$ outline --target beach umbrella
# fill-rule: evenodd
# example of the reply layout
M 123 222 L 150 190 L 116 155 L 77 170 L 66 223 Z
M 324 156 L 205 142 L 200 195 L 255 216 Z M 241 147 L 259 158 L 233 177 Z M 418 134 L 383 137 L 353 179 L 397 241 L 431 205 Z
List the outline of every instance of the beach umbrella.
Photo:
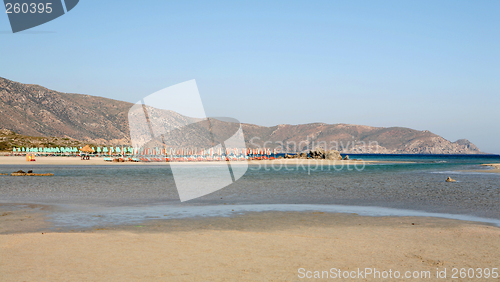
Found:
M 86 153 L 94 153 L 95 151 L 92 147 L 91 149 L 89 145 L 87 145 L 82 148 L 80 148 L 80 151 Z

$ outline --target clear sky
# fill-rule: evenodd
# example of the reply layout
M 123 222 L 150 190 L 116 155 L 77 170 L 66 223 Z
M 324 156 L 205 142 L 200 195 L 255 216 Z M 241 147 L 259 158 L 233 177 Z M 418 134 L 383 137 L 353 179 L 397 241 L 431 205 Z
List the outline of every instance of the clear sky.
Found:
M 207 115 L 233 117 L 243 122 L 269 126 L 283 123 L 294 124 L 317 122 L 360 124 L 374 126 L 402 126 L 422 130 L 427 129 L 452 141 L 465 137 L 485 152 L 500 153 L 500 1 L 187 1 L 106 1 L 82 0 L 74 9 L 62 17 L 24 32 L 12 34 L 6 13 L 0 17 L 0 76 L 20 82 L 38 84 L 59 91 L 94 95 L 134 102 L 160 89 L 192 79 L 196 79 Z

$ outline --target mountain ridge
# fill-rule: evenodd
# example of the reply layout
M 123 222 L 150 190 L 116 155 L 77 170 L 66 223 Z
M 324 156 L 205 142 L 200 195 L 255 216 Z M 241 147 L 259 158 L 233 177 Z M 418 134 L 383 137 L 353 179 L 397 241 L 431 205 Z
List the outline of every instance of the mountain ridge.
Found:
M 92 95 L 64 93 L 48 89 L 40 85 L 19 83 L 0 77 L 0 128 L 8 129 L 19 134 L 35 136 L 55 136 L 75 139 L 95 144 L 112 145 L 122 145 L 131 144 L 128 122 L 128 111 L 134 105 L 131 103 Z M 421 131 L 403 127 L 374 127 L 362 125 L 342 124 L 329 124 L 319 122 L 299 125 L 283 124 L 268 127 L 245 123 L 241 123 L 247 147 L 252 148 L 262 147 L 274 148 L 280 145 L 290 151 L 301 151 L 318 147 L 337 150 L 344 153 L 433 154 L 475 154 L 482 153 L 477 147 L 466 139 L 462 139 L 452 142 L 427 130 Z

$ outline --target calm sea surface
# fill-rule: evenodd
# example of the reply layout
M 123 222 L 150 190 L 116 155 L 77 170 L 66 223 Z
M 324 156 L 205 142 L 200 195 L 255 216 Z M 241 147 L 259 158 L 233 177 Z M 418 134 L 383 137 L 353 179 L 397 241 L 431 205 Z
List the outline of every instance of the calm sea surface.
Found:
M 165 165 L 109 166 L 54 166 L 0 165 L 0 173 L 8 173 L 21 169 L 25 170 L 32 169 L 39 173 L 48 172 L 55 173 L 53 177 L 0 177 L 0 203 L 32 203 L 52 205 L 56 207 L 53 218 L 56 225 L 67 226 L 90 226 L 115 223 L 131 223 L 150 218 L 229 215 L 233 212 L 272 210 L 322 210 L 336 212 L 351 212 L 370 215 L 423 215 L 465 219 L 486 218 L 488 222 L 498 224 L 500 220 L 500 174 L 466 171 L 490 169 L 479 165 L 483 163 L 500 163 L 500 155 L 481 156 L 405 155 L 350 155 L 351 159 L 360 158 L 365 160 L 402 161 L 413 163 L 403 163 L 366 165 L 363 169 L 332 167 L 328 166 L 313 168 L 290 165 L 286 168 L 250 166 L 245 175 L 235 183 L 211 194 L 186 202 L 180 203 L 170 167 Z M 449 176 L 459 181 L 455 183 L 447 183 L 443 181 Z

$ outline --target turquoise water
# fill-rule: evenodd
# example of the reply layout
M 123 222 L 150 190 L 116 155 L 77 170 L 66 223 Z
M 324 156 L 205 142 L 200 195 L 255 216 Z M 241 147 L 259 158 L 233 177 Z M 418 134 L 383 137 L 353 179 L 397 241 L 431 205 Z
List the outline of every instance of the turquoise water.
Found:
M 0 203 L 32 203 L 52 205 L 60 212 L 54 214 L 54 220 L 63 225 L 106 224 L 110 222 L 121 223 L 140 221 L 168 210 L 184 210 L 183 214 L 193 216 L 204 216 L 199 207 L 212 217 L 218 210 L 221 216 L 227 214 L 226 205 L 237 211 L 314 209 L 319 210 L 344 211 L 357 210 L 361 215 L 365 210 L 368 214 L 376 208 L 388 209 L 385 214 L 400 215 L 411 212 L 444 217 L 483 218 L 494 220 L 500 219 L 500 174 L 472 172 L 466 170 L 489 170 L 481 163 L 500 163 L 500 156 L 489 155 L 485 156 L 387 155 L 350 155 L 351 159 L 391 161 L 403 161 L 409 163 L 386 163 L 354 167 L 325 166 L 321 167 L 304 167 L 291 165 L 286 168 L 251 166 L 244 176 L 233 184 L 208 195 L 186 202 L 180 203 L 173 177 L 169 166 L 64 166 L 0 166 L 0 172 L 8 173 L 21 169 L 33 169 L 38 173 L 49 172 L 55 173 L 53 177 L 0 177 Z M 456 184 L 443 181 L 449 176 L 456 179 Z

